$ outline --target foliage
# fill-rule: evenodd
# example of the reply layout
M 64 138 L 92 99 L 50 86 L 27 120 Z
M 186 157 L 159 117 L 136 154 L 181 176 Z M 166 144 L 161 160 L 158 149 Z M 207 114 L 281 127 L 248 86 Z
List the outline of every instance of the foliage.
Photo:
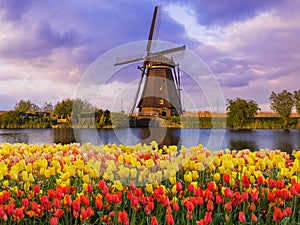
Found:
M 294 91 L 294 99 L 295 103 L 294 101 L 296 110 L 297 111 L 299 115 L 300 113 L 300 90 L 296 91 Z
M 212 152 L 199 145 L 188 148 L 183 147 L 179 149 L 175 146 L 164 146 L 163 150 L 158 147 L 157 142 L 150 145 L 125 146 L 109 145 L 94 146 L 89 144 L 81 146 L 77 144 L 63 145 L 50 145 L 0 144 L 0 157 L 6 160 L 0 161 L 0 224 L 33 224 L 56 225 L 79 224 L 84 225 L 103 224 L 118 225 L 133 224 L 140 225 L 145 224 L 154 225 L 161 224 L 172 225 L 178 224 L 198 225 L 269 224 L 300 224 L 300 184 L 299 180 L 300 164 L 300 152 L 293 151 L 293 159 L 286 153 L 278 150 L 274 151 L 264 149 L 253 153 L 248 150 L 236 151 L 224 150 Z
M 71 114 L 73 106 L 73 100 L 69 98 L 65 99 L 64 98 L 61 102 L 57 102 L 56 106 L 55 104 L 54 112 L 56 116 L 57 114 L 57 116 L 66 118 L 71 116 Z
M 115 127 L 128 127 L 129 125 L 129 119 L 128 115 L 127 115 L 123 113 L 111 113 L 111 122 L 114 128 Z
M 43 106 L 43 110 L 49 110 L 49 111 L 54 109 L 54 107 L 51 102 L 45 102 Z
M 228 116 L 229 123 L 235 128 L 243 128 L 246 124 L 247 121 L 255 116 L 260 109 L 257 103 L 253 100 L 251 100 L 247 101 L 241 98 L 237 98 L 234 100 L 227 100 L 228 102 L 227 106 Z
M 49 128 L 53 125 L 59 124 L 60 127 L 67 128 L 73 127 L 80 128 L 92 128 L 96 126 L 98 128 L 111 125 L 110 111 L 108 110 L 103 111 L 92 106 L 89 102 L 78 99 L 65 99 L 55 105 L 55 109 L 56 117 L 53 117 L 53 111 L 48 109 L 53 108 L 52 103 L 44 103 L 44 110 L 49 110 L 50 112 L 46 112 L 36 111 L 37 107 L 35 104 L 28 100 L 28 101 L 21 100 L 20 103 L 16 104 L 15 109 L 10 111 L 4 112 L 0 115 L 0 128 Z M 64 121 L 59 121 L 58 118 L 62 118 L 67 119 Z M 70 116 L 73 115 L 73 118 Z
M 284 123 L 284 128 L 288 128 L 290 115 L 294 106 L 294 103 L 293 94 L 287 91 L 288 90 L 284 90 L 280 93 L 274 93 L 273 91 L 269 99 L 271 103 L 270 106 L 272 110 L 276 112 L 281 116 L 283 117 Z
M 14 110 L 16 111 L 23 112 L 23 113 L 35 111 L 39 110 L 39 109 L 38 105 L 37 105 L 29 100 L 20 100 L 19 103 L 18 103 L 14 106 Z

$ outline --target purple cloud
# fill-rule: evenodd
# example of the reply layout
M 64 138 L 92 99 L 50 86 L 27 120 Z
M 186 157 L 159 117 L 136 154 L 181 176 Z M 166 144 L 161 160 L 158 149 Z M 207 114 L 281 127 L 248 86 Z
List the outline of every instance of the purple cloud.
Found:
M 73 30 L 70 30 L 63 33 L 59 33 L 52 28 L 49 22 L 41 21 L 38 25 L 33 31 L 32 34 L 28 33 L 28 36 L 11 38 L 7 38 L 1 41 L 0 48 L 0 56 L 7 58 L 24 58 L 26 59 L 31 58 L 35 58 L 43 56 L 47 56 L 51 54 L 54 49 L 62 47 L 66 48 L 70 48 L 82 45 L 85 42 L 77 31 Z
M 29 11 L 31 7 L 32 1 L 33 0 L 25 0 L 21 1 L 17 0 L 8 0 L 10 1 L 3 0 L 5 1 L 0 1 L 0 13 L 1 11 L 4 13 L 4 17 L 6 20 L 17 21 L 22 19 L 23 14 Z

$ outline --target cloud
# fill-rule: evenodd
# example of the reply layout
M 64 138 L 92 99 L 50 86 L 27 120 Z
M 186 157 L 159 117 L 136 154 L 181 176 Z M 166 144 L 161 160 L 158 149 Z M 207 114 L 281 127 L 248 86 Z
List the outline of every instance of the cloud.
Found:
M 0 46 L 0 57 L 11 58 L 22 58 L 26 59 L 31 58 L 35 58 L 43 56 L 48 56 L 52 53 L 54 49 L 62 47 L 65 48 L 70 48 L 74 47 L 79 46 L 84 43 L 84 41 L 79 34 L 79 33 L 73 30 L 70 30 L 63 33 L 59 33 L 52 28 L 49 22 L 41 21 L 38 25 L 32 32 L 33 33 L 28 32 L 26 36 L 22 37 L 17 36 L 8 38 L 2 38 Z
M 11 0 L 7 1 L 0 1 L 0 15 L 3 14 L 4 19 L 13 21 L 17 21 L 22 19 L 23 14 L 29 11 L 31 7 L 32 1 L 33 0 L 25 0 L 21 1 L 17 0 Z

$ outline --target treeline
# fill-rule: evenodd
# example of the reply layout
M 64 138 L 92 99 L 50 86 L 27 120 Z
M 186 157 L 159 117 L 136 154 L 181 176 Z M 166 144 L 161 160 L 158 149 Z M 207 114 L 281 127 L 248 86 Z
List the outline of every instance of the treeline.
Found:
M 273 111 L 277 113 L 281 117 L 255 117 L 260 110 L 257 103 L 253 100 L 246 100 L 241 98 L 231 99 L 227 99 L 227 117 L 166 117 L 164 118 L 171 121 L 174 123 L 180 124 L 184 128 L 223 128 L 246 129 L 293 129 L 297 128 L 300 129 L 300 121 L 299 117 L 291 117 L 292 110 L 295 109 L 299 115 L 300 113 L 300 90 L 291 93 L 284 89 L 282 92 L 278 93 L 272 92 L 269 98 L 270 102 L 270 106 Z
M 42 108 L 29 100 L 21 100 L 15 105 L 13 110 L 2 112 L 0 116 L 0 128 L 52 128 L 50 127 L 59 128 L 102 128 L 109 127 L 113 124 L 111 123 L 112 113 L 108 110 L 98 109 L 88 102 L 80 99 L 73 99 L 67 98 L 60 101 L 54 106 L 50 103 L 46 102 Z M 116 119 L 123 116 L 116 113 L 113 114 L 117 121 L 124 121 Z

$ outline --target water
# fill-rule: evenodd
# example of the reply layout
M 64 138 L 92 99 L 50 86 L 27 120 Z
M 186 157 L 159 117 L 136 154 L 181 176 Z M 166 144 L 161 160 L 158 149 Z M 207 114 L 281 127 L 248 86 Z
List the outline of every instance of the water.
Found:
M 130 145 L 135 145 L 139 143 L 150 143 L 153 139 L 161 145 L 184 145 L 188 147 L 195 145 L 202 144 L 212 150 L 223 149 L 247 149 L 256 150 L 264 148 L 273 149 L 278 149 L 290 152 L 294 149 L 300 149 L 300 130 L 278 130 L 258 129 L 248 130 L 200 129 L 177 129 L 155 128 L 148 129 L 144 128 L 125 128 L 123 129 L 99 129 L 101 130 L 89 129 L 76 130 L 68 129 L 0 129 L 0 142 L 16 143 L 20 142 L 30 144 L 38 144 L 47 143 L 45 144 L 60 143 L 65 144 L 77 142 L 82 144 L 88 142 L 95 144 L 106 144 L 110 143 Z

